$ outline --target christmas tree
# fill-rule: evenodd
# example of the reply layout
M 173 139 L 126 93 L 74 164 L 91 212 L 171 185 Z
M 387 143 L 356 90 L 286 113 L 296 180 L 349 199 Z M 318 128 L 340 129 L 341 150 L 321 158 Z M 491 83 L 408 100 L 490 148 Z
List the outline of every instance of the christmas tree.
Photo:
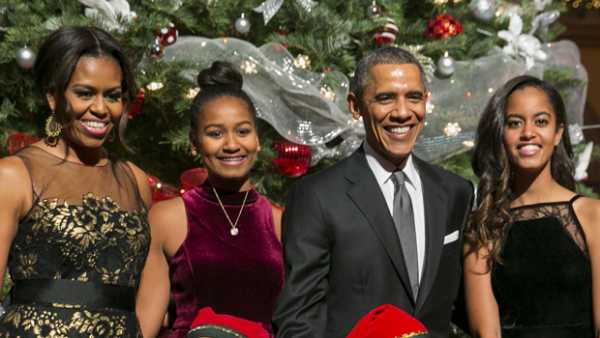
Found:
M 202 163 L 189 152 L 187 109 L 197 90 L 193 78 L 199 70 L 218 58 L 225 58 L 239 66 L 252 97 L 259 102 L 261 153 L 252 178 L 258 189 L 276 202 L 283 202 L 288 185 L 297 177 L 320 169 L 347 155 L 360 144 L 362 123 L 351 118 L 345 104 L 348 81 L 358 60 L 369 51 L 382 45 L 399 45 L 417 54 L 428 73 L 428 86 L 433 94 L 428 110 L 427 125 L 417 148 L 419 154 L 473 180 L 468 152 L 472 145 L 478 117 L 491 93 L 509 77 L 527 72 L 543 77 L 557 86 L 567 101 L 576 144 L 583 140 L 581 129 L 586 77 L 573 44 L 553 42 L 564 29 L 556 20 L 572 1 L 530 0 L 513 1 L 499 0 L 355 0 L 349 1 L 327 0 L 93 0 L 49 1 L 0 0 L 0 155 L 7 155 L 43 136 L 43 124 L 50 111 L 36 92 L 31 71 L 37 47 L 49 32 L 63 25 L 95 25 L 105 28 L 120 39 L 137 71 L 138 97 L 131 108 L 127 142 L 134 152 L 112 149 L 149 172 L 157 200 L 179 193 L 181 173 Z M 188 172 L 186 177 L 193 177 L 196 172 Z
M 189 153 L 187 108 L 196 90 L 193 80 L 194 73 L 219 57 L 226 57 L 239 64 L 249 84 L 263 72 L 271 80 L 273 70 L 292 62 L 289 74 L 322 97 L 313 95 L 305 108 L 296 103 L 304 99 L 291 92 L 288 84 L 267 85 L 252 91 L 253 97 L 286 94 L 289 99 L 280 105 L 259 107 L 262 152 L 253 176 L 256 186 L 275 201 L 282 202 L 288 186 L 295 176 L 320 169 L 352 151 L 359 144 L 361 123 L 351 121 L 345 103 L 347 80 L 359 58 L 367 52 L 382 45 L 397 44 L 418 54 L 430 76 L 433 103 L 428 108 L 428 125 L 417 150 L 427 159 L 439 162 L 472 179 L 466 155 L 451 157 L 469 150 L 479 113 L 494 87 L 501 84 L 492 70 L 503 69 L 496 62 L 508 62 L 514 73 L 531 70 L 556 84 L 568 97 L 578 92 L 585 97 L 585 78 L 577 74 L 578 64 L 565 65 L 549 61 L 560 50 L 542 42 L 553 41 L 563 28 L 555 22 L 567 4 L 561 1 L 445 0 L 415 1 L 379 0 L 336 1 L 286 0 L 249 1 L 233 0 L 132 0 L 28 1 L 0 0 L 0 98 L 0 139 L 5 155 L 39 136 L 49 110 L 36 93 L 30 69 L 38 46 L 48 32 L 62 25 L 97 25 L 107 29 L 121 40 L 137 70 L 137 82 L 141 89 L 131 111 L 127 140 L 134 153 L 115 149 L 154 176 L 152 180 L 161 198 L 178 193 L 161 182 L 179 186 L 179 175 L 187 169 L 202 165 Z M 573 124 L 581 124 L 582 107 L 570 112 Z M 196 60 L 184 53 L 183 40 L 192 44 Z M 204 51 L 198 46 L 204 43 L 215 47 Z M 231 49 L 219 54 L 214 51 L 220 48 Z M 311 147 L 289 143 L 285 138 Z M 203 39 L 189 42 L 189 36 Z M 243 55 L 257 55 L 244 60 Z M 311 149 L 313 166 L 309 167 Z

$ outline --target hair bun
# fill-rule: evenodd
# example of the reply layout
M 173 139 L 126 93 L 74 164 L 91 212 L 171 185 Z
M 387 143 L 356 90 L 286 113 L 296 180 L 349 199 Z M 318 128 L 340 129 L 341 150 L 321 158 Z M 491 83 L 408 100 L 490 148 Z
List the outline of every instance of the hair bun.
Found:
M 230 62 L 216 61 L 212 63 L 210 68 L 203 69 L 197 76 L 197 83 L 201 89 L 206 89 L 211 86 L 226 86 L 241 90 L 243 83 L 243 77 L 234 67 Z

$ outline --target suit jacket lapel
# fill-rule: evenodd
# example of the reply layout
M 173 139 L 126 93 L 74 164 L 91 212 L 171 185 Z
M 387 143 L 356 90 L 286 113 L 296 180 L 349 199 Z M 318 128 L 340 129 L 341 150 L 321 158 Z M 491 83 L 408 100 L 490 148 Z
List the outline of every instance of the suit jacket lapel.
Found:
M 398 274 L 407 293 L 412 294 L 408 273 L 404 264 L 404 260 L 397 233 L 391 216 L 387 207 L 386 201 L 372 172 L 368 165 L 362 147 L 351 156 L 347 172 L 346 178 L 352 183 L 348 189 L 347 194 L 368 221 L 369 224 L 373 229 L 389 256 L 395 269 Z M 413 297 L 410 297 L 412 302 Z
M 426 234 L 426 243 L 424 264 L 417 302 L 417 312 L 423 306 L 432 288 L 436 278 L 443 248 L 443 240 L 446 230 L 447 216 L 446 203 L 447 196 L 442 184 L 442 179 L 432 170 L 431 166 L 418 158 L 414 157 L 421 180 L 422 184 Z

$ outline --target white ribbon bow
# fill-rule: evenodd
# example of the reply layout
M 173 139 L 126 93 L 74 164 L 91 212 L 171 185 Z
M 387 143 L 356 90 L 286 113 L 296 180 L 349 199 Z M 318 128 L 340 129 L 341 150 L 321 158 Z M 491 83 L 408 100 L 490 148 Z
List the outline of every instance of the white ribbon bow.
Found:
M 593 142 L 588 142 L 583 151 L 578 155 L 576 164 L 574 177 L 576 181 L 580 181 L 585 179 L 588 177 L 587 170 L 592 156 L 593 146 Z
M 256 12 L 262 13 L 265 25 L 270 21 L 279 10 L 283 4 L 285 0 L 266 0 L 253 10 Z M 310 12 L 317 3 L 311 0 L 296 0 L 297 2 L 305 11 Z
M 84 10 L 87 17 L 99 20 L 106 29 L 111 30 L 123 31 L 124 29 L 121 23 L 124 21 L 129 22 L 136 17 L 136 13 L 130 10 L 130 6 L 127 0 L 80 0 L 78 1 L 88 7 Z
M 538 15 L 533 19 L 532 23 L 532 27 L 529 34 L 534 34 L 539 28 L 543 33 L 547 32 L 548 27 L 558 19 L 561 13 L 557 10 L 550 11 L 544 12 Z
M 520 56 L 525 58 L 527 70 L 534 66 L 536 60 L 541 61 L 545 61 L 547 57 L 546 53 L 541 49 L 542 45 L 541 43 L 532 33 L 528 34 L 523 34 L 523 23 L 522 19 L 519 15 L 513 14 L 510 17 L 510 21 L 508 30 L 500 30 L 497 35 L 508 43 L 503 49 L 505 54 L 513 56 Z
M 550 4 L 553 1 L 551 0 L 534 0 L 534 6 L 537 12 L 540 12 L 544 10 L 546 6 Z

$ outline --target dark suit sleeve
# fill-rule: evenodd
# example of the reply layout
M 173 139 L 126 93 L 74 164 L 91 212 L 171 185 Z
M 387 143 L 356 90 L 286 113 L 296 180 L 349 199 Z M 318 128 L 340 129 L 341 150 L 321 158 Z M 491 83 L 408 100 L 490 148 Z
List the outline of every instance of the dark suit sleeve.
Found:
M 325 337 L 327 312 L 326 295 L 328 291 L 328 278 L 330 260 L 329 243 L 329 237 L 320 201 L 321 196 L 312 188 L 305 186 L 301 181 L 291 190 L 283 217 L 282 232 L 285 266 L 285 284 L 277 304 L 273 320 L 276 328 L 277 337 L 294 338 L 311 337 Z

